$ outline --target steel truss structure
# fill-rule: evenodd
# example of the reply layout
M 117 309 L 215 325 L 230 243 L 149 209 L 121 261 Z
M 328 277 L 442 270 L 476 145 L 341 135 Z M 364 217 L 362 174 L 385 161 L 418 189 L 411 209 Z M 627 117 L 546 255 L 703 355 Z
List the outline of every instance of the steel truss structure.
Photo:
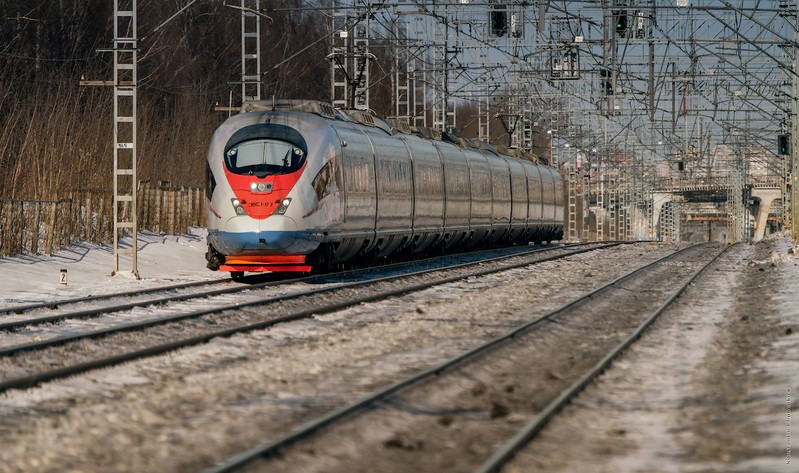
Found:
M 783 191 L 781 219 L 798 234 L 799 210 L 793 150 L 799 146 L 796 116 L 799 87 L 797 72 L 797 2 L 786 0 L 588 0 L 584 1 L 502 0 L 336 0 L 336 17 L 361 18 L 365 36 L 390 41 L 396 50 L 393 109 L 416 125 L 443 129 L 463 127 L 457 109 L 470 103 L 479 109 L 479 137 L 501 144 L 531 150 L 537 133 L 550 141 L 549 150 L 538 150 L 543 157 L 567 169 L 562 174 L 586 185 L 588 202 L 574 203 L 574 209 L 585 208 L 596 217 L 592 232 L 582 228 L 583 238 L 591 232 L 594 238 L 658 238 L 665 222 L 656 222 L 651 193 L 670 189 L 676 197 L 668 212 L 670 221 L 692 205 L 682 201 L 686 181 L 725 189 L 730 241 L 747 240 L 751 233 L 747 191 L 757 180 L 778 178 Z M 777 149 L 777 136 L 783 134 L 791 140 L 787 155 Z M 679 238 L 679 220 L 662 234 Z M 363 97 L 369 90 L 368 73 L 356 93 Z M 333 99 L 340 102 L 340 79 L 335 80 Z M 501 116 L 505 129 L 489 123 Z M 368 49 L 367 39 L 358 46 Z
M 114 0 L 113 52 L 114 75 L 113 82 L 114 96 L 113 117 L 114 123 L 113 142 L 113 207 L 114 233 L 113 237 L 114 267 L 112 275 L 116 275 L 120 269 L 120 255 L 130 255 L 131 275 L 137 279 L 140 278 L 137 265 L 138 232 L 137 215 L 137 83 L 138 40 L 137 33 L 137 0 Z M 132 240 L 131 246 L 127 248 L 120 246 L 120 237 L 129 232 Z

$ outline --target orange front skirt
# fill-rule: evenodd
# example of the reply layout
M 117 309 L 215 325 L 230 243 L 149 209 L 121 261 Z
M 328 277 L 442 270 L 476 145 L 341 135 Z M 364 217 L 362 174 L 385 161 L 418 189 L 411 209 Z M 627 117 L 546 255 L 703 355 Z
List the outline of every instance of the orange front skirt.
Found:
M 225 264 L 219 266 L 219 271 L 240 272 L 310 272 L 312 267 L 306 264 L 306 255 L 266 255 L 264 256 L 228 256 L 225 260 Z

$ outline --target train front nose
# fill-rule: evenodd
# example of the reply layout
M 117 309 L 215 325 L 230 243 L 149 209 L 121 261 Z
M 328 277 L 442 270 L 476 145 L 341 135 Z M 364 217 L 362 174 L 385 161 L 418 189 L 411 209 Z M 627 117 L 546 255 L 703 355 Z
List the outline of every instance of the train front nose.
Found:
M 304 138 L 298 131 L 288 126 L 266 122 L 248 125 L 236 130 L 225 143 L 222 163 L 225 182 L 229 192 L 218 194 L 215 203 L 216 207 L 227 211 L 215 213 L 222 221 L 217 232 L 209 233 L 209 243 L 225 261 L 219 269 L 241 273 L 280 270 L 290 271 L 305 270 L 305 256 L 313 250 L 315 245 L 303 236 L 294 217 L 302 214 L 290 213 L 301 206 L 299 200 L 292 205 L 293 192 L 305 168 L 308 151 Z
M 257 222 L 257 231 L 253 231 L 253 220 L 246 217 L 237 217 L 228 220 L 225 225 L 225 231 L 214 234 L 212 243 L 219 252 L 226 255 L 245 255 L 270 253 L 279 254 L 290 252 L 298 244 L 297 226 L 293 219 L 283 216 L 274 216 Z
M 237 216 L 228 221 L 228 231 L 215 233 L 210 239 L 211 243 L 224 256 L 224 264 L 220 265 L 219 270 L 237 273 L 250 272 L 310 272 L 312 268 L 306 262 L 306 255 L 314 248 L 314 244 L 298 234 L 295 221 L 289 217 L 275 216 L 261 221 L 258 231 L 246 231 L 246 227 L 238 231 L 231 231 L 239 227 L 243 227 L 243 221 L 237 221 Z M 251 219 L 248 225 L 252 226 Z

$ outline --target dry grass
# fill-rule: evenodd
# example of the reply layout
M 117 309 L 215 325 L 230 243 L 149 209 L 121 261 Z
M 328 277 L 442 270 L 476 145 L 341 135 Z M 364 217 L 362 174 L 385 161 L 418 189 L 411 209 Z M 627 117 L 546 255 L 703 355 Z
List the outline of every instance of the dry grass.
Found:
M 93 188 L 107 189 L 112 187 L 113 91 L 106 87 L 80 87 L 77 79 L 55 76 L 46 81 L 30 84 L 26 94 L 14 94 L 9 91 L 0 91 L 0 171 L 0 199 L 50 200 L 62 197 L 71 190 Z M 202 187 L 206 146 L 214 129 L 225 117 L 210 110 L 210 103 L 190 97 L 179 97 L 171 106 L 162 102 L 154 104 L 146 89 L 140 89 L 138 111 L 138 174 L 140 179 L 163 180 L 195 187 Z

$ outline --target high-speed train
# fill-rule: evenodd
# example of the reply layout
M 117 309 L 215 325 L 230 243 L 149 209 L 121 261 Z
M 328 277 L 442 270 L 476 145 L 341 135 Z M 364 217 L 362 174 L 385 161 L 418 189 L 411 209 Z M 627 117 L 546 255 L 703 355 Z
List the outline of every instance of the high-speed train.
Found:
M 556 240 L 563 238 L 563 185 L 557 169 L 529 160 L 514 150 L 501 153 L 491 145 L 400 125 L 398 130 L 365 110 L 340 111 L 323 102 L 298 100 L 246 102 L 241 113 L 230 117 L 214 132 L 207 155 L 207 185 L 208 267 L 213 270 L 229 271 L 235 280 L 247 272 L 309 272 L 314 268 L 367 259 L 380 259 L 399 252 L 415 253 Z

